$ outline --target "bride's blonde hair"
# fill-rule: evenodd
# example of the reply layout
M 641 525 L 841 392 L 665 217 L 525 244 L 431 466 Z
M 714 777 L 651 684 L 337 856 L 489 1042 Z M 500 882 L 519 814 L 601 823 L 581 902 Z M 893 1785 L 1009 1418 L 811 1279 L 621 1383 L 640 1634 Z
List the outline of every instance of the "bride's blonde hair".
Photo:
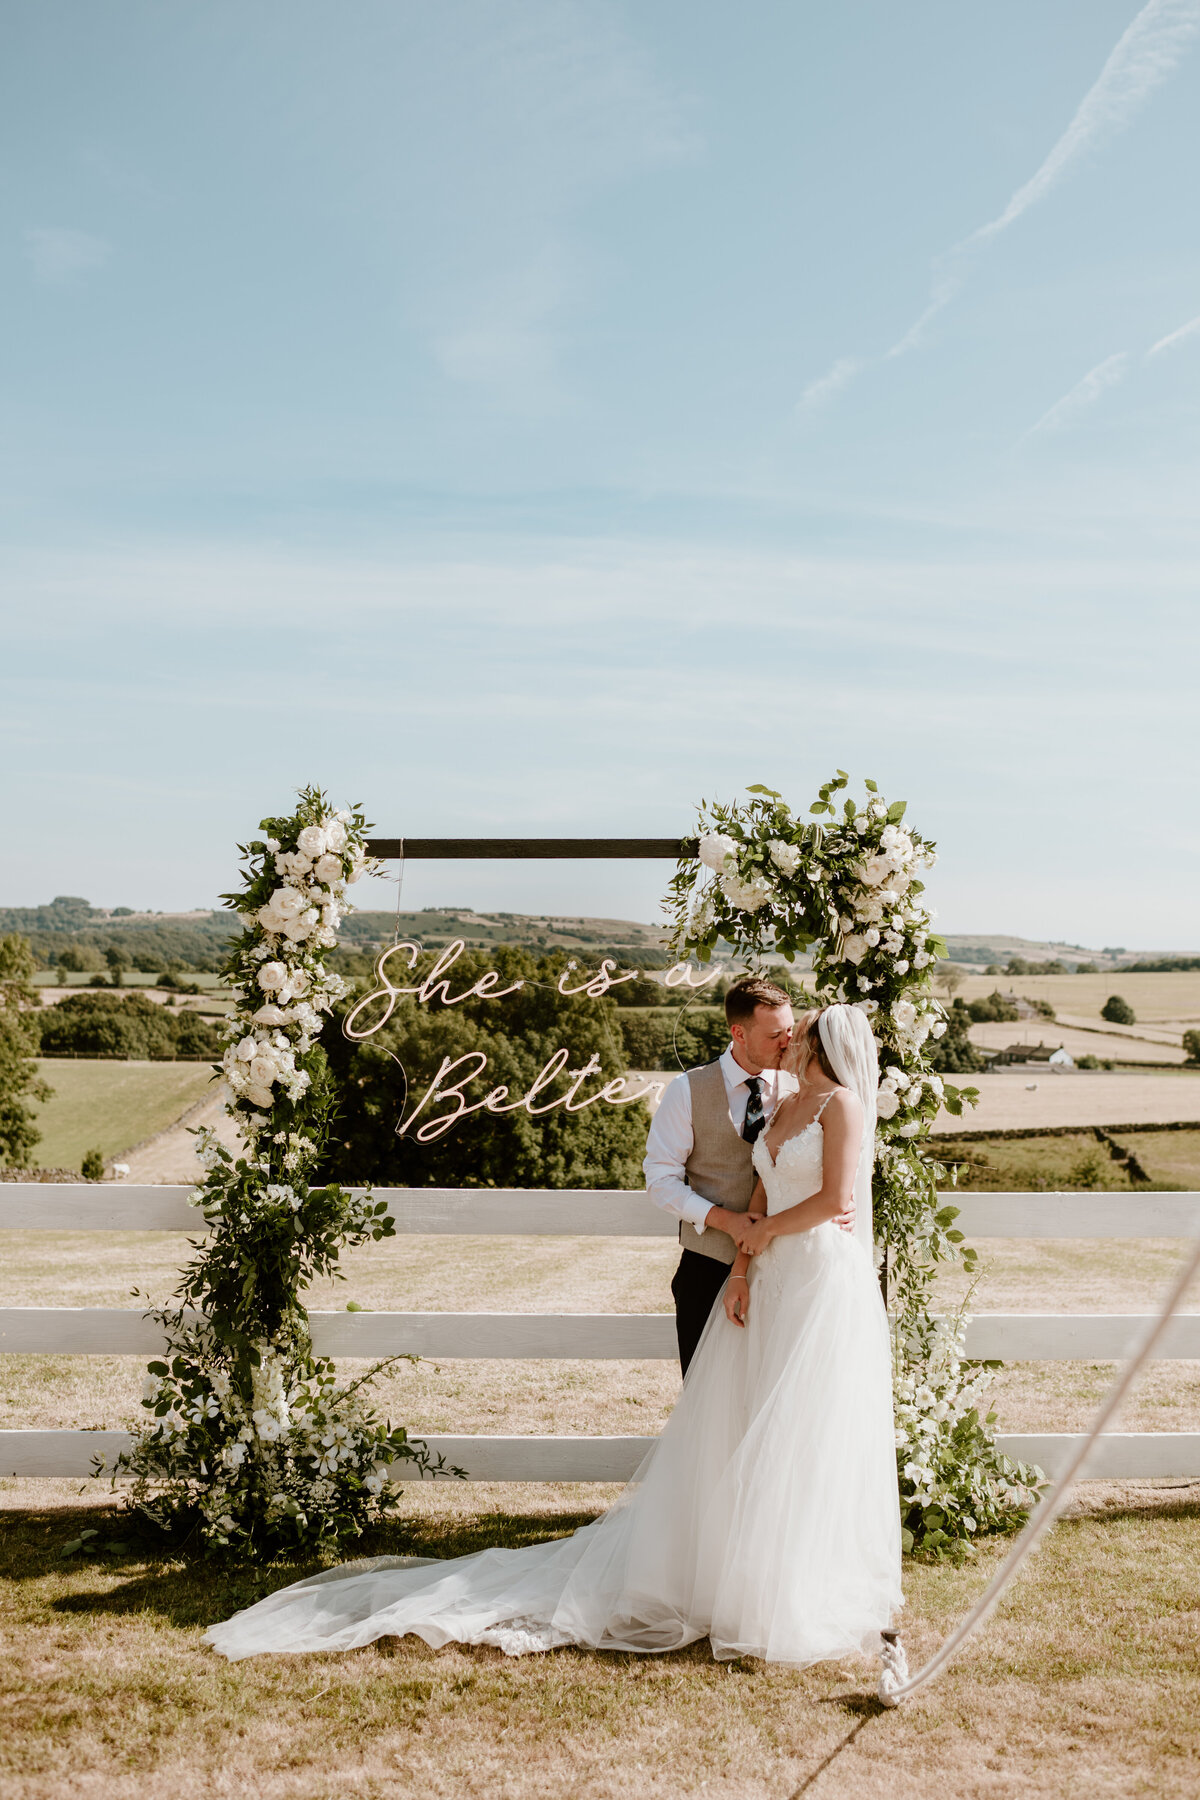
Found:
M 796 1021 L 791 1041 L 782 1061 L 782 1067 L 801 1081 L 805 1080 L 809 1063 L 814 1060 L 824 1075 L 837 1085 L 842 1085 L 830 1062 L 820 1036 L 819 1023 L 824 1008 L 814 1008 L 802 1013 Z

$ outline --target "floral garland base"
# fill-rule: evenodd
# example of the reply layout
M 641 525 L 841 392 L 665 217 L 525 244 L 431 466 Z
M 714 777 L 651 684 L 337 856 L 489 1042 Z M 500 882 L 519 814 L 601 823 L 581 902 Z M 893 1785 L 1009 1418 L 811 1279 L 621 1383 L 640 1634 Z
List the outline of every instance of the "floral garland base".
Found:
M 318 1037 L 345 984 L 322 962 L 348 904 L 344 892 L 367 868 L 366 824 L 359 809 L 334 812 L 318 789 L 309 787 L 292 817 L 263 820 L 264 837 L 241 848 L 247 868 L 244 889 L 223 898 L 245 923 L 223 972 L 238 996 L 220 1069 L 230 1090 L 226 1107 L 248 1149 L 236 1158 L 209 1133 L 198 1134 L 206 1175 L 193 1197 L 208 1232 L 182 1276 L 172 1307 L 152 1312 L 167 1336 L 167 1354 L 149 1365 L 133 1447 L 117 1461 L 114 1477 L 133 1478 L 127 1502 L 151 1523 L 212 1550 L 269 1556 L 338 1549 L 396 1508 L 391 1465 L 407 1463 L 415 1473 L 452 1472 L 367 1403 L 366 1388 L 392 1357 L 346 1385 L 339 1382 L 332 1361 L 314 1357 L 302 1293 L 315 1277 L 336 1277 L 340 1250 L 395 1235 L 385 1203 L 336 1185 L 309 1186 L 329 1131 L 333 1094 Z

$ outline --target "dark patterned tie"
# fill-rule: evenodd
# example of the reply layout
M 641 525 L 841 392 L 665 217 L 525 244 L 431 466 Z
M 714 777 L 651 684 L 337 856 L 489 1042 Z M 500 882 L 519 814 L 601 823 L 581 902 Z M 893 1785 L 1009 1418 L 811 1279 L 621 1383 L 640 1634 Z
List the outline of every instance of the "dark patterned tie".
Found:
M 745 1084 L 748 1090 L 748 1103 L 741 1135 L 745 1141 L 753 1144 L 764 1128 L 766 1122 L 761 1090 L 762 1084 L 759 1077 L 748 1077 Z

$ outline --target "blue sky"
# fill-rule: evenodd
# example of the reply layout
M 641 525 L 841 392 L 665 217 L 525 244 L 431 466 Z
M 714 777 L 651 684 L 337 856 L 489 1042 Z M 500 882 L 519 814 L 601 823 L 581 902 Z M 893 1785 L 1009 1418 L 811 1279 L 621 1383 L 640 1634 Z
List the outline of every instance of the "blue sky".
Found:
M 764 780 L 804 805 L 834 766 L 873 776 L 942 847 L 934 895 L 947 928 L 1197 948 L 1197 427 L 1200 422 L 1200 254 L 1192 195 L 1200 146 L 1200 0 L 895 4 L 570 0 L 135 3 L 22 0 L 9 10 L 0 120 L 4 758 L 18 830 L 0 899 L 28 905 L 60 892 L 167 909 L 208 903 L 233 880 L 233 844 L 307 778 L 358 801 L 388 834 L 669 834 L 687 829 L 696 800 Z M 657 865 L 411 866 L 405 901 L 651 915 L 666 872 Z

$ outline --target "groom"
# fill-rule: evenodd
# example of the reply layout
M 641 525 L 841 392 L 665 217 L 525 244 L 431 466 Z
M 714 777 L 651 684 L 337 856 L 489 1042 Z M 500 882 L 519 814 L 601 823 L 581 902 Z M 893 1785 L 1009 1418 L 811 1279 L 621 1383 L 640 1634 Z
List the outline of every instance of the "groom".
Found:
M 732 1042 L 718 1059 L 670 1082 L 652 1120 L 643 1167 L 649 1198 L 678 1220 L 682 1256 L 672 1283 L 681 1367 L 685 1375 L 710 1313 L 750 1225 L 748 1209 L 757 1179 L 752 1160 L 753 1145 L 783 1098 L 797 1090 L 797 1081 L 780 1067 L 795 1025 L 790 1000 L 782 989 L 762 976 L 746 975 L 731 984 L 724 1002 Z

